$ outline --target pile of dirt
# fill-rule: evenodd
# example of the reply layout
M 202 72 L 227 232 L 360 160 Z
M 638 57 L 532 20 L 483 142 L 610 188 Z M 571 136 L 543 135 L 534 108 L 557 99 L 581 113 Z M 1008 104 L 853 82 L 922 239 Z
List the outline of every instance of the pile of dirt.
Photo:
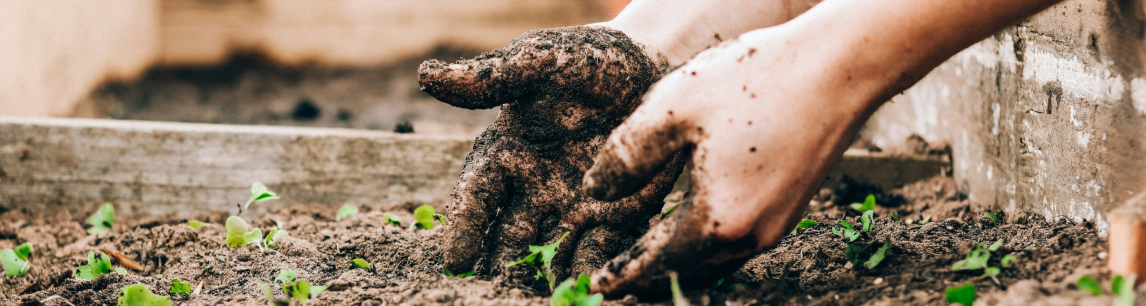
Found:
M 441 272 L 440 229 L 427 231 L 386 225 L 382 217 L 388 212 L 409 223 L 409 211 L 385 212 L 364 207 L 356 217 L 336 222 L 330 205 L 280 206 L 261 216 L 247 216 L 253 226 L 269 229 L 278 223 L 292 235 L 277 249 L 261 251 L 256 247 L 230 248 L 224 244 L 224 212 L 205 213 L 196 218 L 214 224 L 193 229 L 177 218 L 118 216 L 111 235 L 101 238 L 88 238 L 82 223 L 86 215 L 74 215 L 64 210 L 34 211 L 0 209 L 0 248 L 10 248 L 28 240 L 36 244 L 28 275 L 0 279 L 0 305 L 36 304 L 55 295 L 60 297 L 42 304 L 62 306 L 65 299 L 76 305 L 114 304 L 121 288 L 138 282 L 167 297 L 172 278 L 189 281 L 195 294 L 171 298 L 175 303 L 190 305 L 267 305 L 258 285 L 271 284 L 281 298 L 285 296 L 273 280 L 282 269 L 292 269 L 311 283 L 332 285 L 311 304 L 334 305 L 453 304 L 458 305 L 548 305 L 547 293 L 496 284 L 480 276 L 461 279 L 444 277 Z M 831 192 L 825 192 L 810 206 L 807 217 L 822 223 L 785 238 L 778 247 L 753 259 L 742 270 L 703 290 L 686 290 L 685 295 L 694 305 L 825 304 L 852 305 L 943 304 L 945 288 L 973 282 L 983 302 L 1006 305 L 1110 304 L 1110 295 L 1095 297 L 1076 290 L 1072 284 L 1081 274 L 1093 275 L 1109 288 L 1110 275 L 1104 264 L 1106 242 L 1091 225 L 1022 214 L 1000 214 L 995 222 L 984 211 L 976 211 L 956 192 L 950 178 L 939 178 L 897 190 L 908 202 L 895 208 L 878 207 L 875 227 L 864 240 L 891 242 L 886 259 L 872 270 L 849 264 L 845 256 L 846 241 L 833 234 L 830 227 L 843 217 L 856 222 L 858 213 L 831 202 Z M 125 275 L 105 274 L 93 282 L 74 279 L 74 269 L 85 263 L 87 254 L 101 247 L 116 250 L 141 263 L 146 269 Z M 993 243 L 1001 238 L 1004 244 L 992 256 L 991 265 L 999 266 L 998 258 L 1008 253 L 1017 257 L 1016 263 L 1001 270 L 996 284 L 991 278 L 980 278 L 981 272 L 950 271 L 951 264 L 963 258 L 975 245 Z M 669 300 L 640 300 L 631 296 L 605 304 L 672 304 Z M 375 271 L 352 268 L 347 259 L 362 258 L 373 264 Z M 918 224 L 930 215 L 931 222 Z M 892 211 L 901 219 L 893 222 Z
M 406 133 L 477 136 L 496 116 L 497 110 L 465 110 L 442 103 L 419 90 L 417 66 L 427 58 L 451 59 L 468 58 L 480 53 L 475 50 L 443 47 L 390 64 L 362 67 L 344 67 L 315 64 L 287 65 L 277 63 L 258 52 L 236 53 L 223 63 L 206 66 L 154 66 L 134 80 L 112 80 L 97 87 L 78 105 L 75 116 L 86 117 L 159 121 L 328 127 L 385 130 Z

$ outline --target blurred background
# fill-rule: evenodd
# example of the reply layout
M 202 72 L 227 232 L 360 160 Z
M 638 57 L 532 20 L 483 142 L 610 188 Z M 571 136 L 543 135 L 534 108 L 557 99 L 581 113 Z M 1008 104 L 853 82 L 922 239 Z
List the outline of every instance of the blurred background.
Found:
M 0 1 L 0 116 L 102 118 L 214 123 L 336 127 L 433 134 L 476 135 L 494 118 L 497 110 L 469 111 L 444 105 L 419 91 L 416 68 L 423 60 L 434 58 L 451 61 L 501 47 L 520 34 L 533 29 L 606 21 L 628 1 L 619 0 L 374 1 L 370 0 L 104 0 L 82 1 Z

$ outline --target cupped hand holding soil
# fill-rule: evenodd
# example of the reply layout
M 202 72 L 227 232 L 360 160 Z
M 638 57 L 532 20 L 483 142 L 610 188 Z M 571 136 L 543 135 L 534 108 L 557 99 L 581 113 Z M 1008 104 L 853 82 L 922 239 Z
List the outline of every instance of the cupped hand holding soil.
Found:
M 476 140 L 448 206 L 450 223 L 445 230 L 444 268 L 456 274 L 474 270 L 481 274 L 491 274 L 515 284 L 532 283 L 535 272 L 523 265 L 506 268 L 505 264 L 517 261 L 529 253 L 528 246 L 550 244 L 567 232 L 571 234 L 559 246 L 553 265 L 558 281 L 582 273 L 589 273 L 604 265 L 607 260 L 634 243 L 648 228 L 649 219 L 660 211 L 665 197 L 682 167 L 682 158 L 668 157 L 667 166 L 648 177 L 651 184 L 637 186 L 632 195 L 612 201 L 595 200 L 580 193 L 583 174 L 591 165 L 607 135 L 640 104 L 640 97 L 664 71 L 664 61 L 650 55 L 624 33 L 604 26 L 577 26 L 529 32 L 516 39 L 507 47 L 451 64 L 436 60 L 427 61 L 418 68 L 423 91 L 451 105 L 473 109 L 502 107 L 496 121 Z

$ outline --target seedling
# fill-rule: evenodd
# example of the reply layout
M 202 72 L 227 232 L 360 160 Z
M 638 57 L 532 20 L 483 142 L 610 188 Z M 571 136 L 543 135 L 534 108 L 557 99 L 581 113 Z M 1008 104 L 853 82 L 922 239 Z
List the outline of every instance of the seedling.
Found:
M 666 217 L 669 215 L 679 207 L 680 203 L 676 203 L 669 207 L 666 211 L 661 214 L 661 218 Z
M 932 218 L 933 217 L 929 215 L 929 216 L 924 217 L 919 223 L 919 224 L 923 224 L 930 223 Z
M 328 286 L 312 286 L 305 280 L 297 279 L 297 274 L 292 269 L 286 269 L 281 271 L 275 280 L 281 283 L 284 291 L 286 293 L 293 299 L 305 305 L 306 301 L 311 298 L 316 298 L 318 294 L 325 290 Z
M 870 211 L 876 207 L 876 203 L 874 195 L 868 195 L 865 199 L 863 203 L 852 203 L 850 206 L 854 209 L 861 212 Z
M 846 238 L 849 242 L 853 242 L 860 237 L 862 231 L 855 229 L 852 223 L 846 220 L 840 220 L 838 223 L 839 227 L 833 227 L 832 231 L 835 235 Z
M 536 279 L 543 277 L 547 279 L 550 289 L 554 289 L 555 276 L 552 270 L 552 259 L 555 257 L 557 248 L 560 244 L 570 233 L 566 231 L 558 240 L 551 244 L 540 246 L 528 246 L 531 253 L 519 261 L 505 264 L 505 267 L 512 267 L 521 264 L 525 264 L 534 267 L 537 271 Z
M 900 218 L 897 213 L 896 211 L 892 211 L 891 216 L 890 216 L 892 220 L 896 222 L 900 222 Z
M 948 287 L 946 290 L 946 300 L 948 304 L 958 304 L 966 306 L 971 306 L 976 298 L 976 293 L 974 285 L 968 282 L 967 284 L 955 287 Z
M 371 265 L 366 261 L 360 258 L 355 258 L 357 259 L 348 260 L 349 263 L 354 267 L 370 271 L 374 271 Z
M 263 245 L 268 248 L 274 249 L 278 247 L 289 235 L 287 231 L 280 229 L 276 227 L 270 231 L 269 231 L 264 240 Z
M 555 288 L 551 300 L 551 306 L 595 306 L 600 305 L 603 301 L 603 295 L 599 293 L 591 295 L 589 294 L 590 288 L 590 279 L 588 275 L 581 274 L 575 279 L 569 279 L 563 282 Z
M 94 251 L 89 253 L 88 258 L 88 264 L 81 266 L 75 271 L 74 276 L 77 278 L 85 280 L 96 280 L 100 275 L 114 272 L 123 275 L 127 274 L 126 270 L 122 268 L 117 268 L 113 270 L 109 256 L 101 252 L 96 252 Z
M 859 242 L 850 243 L 845 250 L 845 257 L 853 264 L 858 265 L 862 263 L 865 268 L 869 269 L 873 269 L 879 265 L 886 257 L 886 253 L 890 246 L 890 241 L 885 241 L 882 243 L 876 242 L 871 244 Z M 877 247 L 874 252 L 868 251 L 873 247 Z M 870 252 L 871 254 L 865 258 L 864 254 Z
M 225 241 L 229 246 L 234 248 L 246 246 L 247 242 L 244 236 L 250 229 L 249 225 L 241 217 L 235 216 L 231 216 L 226 221 L 226 237 Z
M 990 277 L 997 285 L 1001 283 L 996 276 L 1001 272 L 1001 268 L 989 266 L 988 262 L 992 251 L 998 250 L 1003 244 L 1003 239 L 1000 239 L 988 246 L 981 244 L 971 251 L 965 259 L 958 261 L 952 265 L 952 271 L 971 270 L 983 269 L 984 274 L 979 277 L 984 278 Z M 1000 264 L 1006 267 L 1017 258 L 1012 255 L 1006 255 L 1000 263 Z
M 1111 288 L 1112 294 L 1116 297 L 1114 301 L 1113 305 L 1118 306 L 1129 306 L 1134 305 L 1135 293 L 1134 287 L 1136 275 L 1131 275 L 1127 277 L 1120 275 L 1116 275 L 1112 280 Z
M 256 203 L 280 199 L 275 193 L 269 190 L 266 186 L 258 182 L 254 182 L 251 188 L 251 196 L 249 200 L 245 203 L 239 205 L 239 215 L 241 215 L 251 204 Z
M 290 300 L 283 300 L 275 298 L 273 294 L 273 291 L 269 285 L 260 283 L 260 287 L 269 303 L 270 306 L 290 306 Z
M 6 277 L 14 277 L 24 275 L 29 271 L 30 267 L 28 260 L 31 254 L 32 248 L 32 242 L 26 242 L 13 249 L 5 249 L 0 252 L 0 265 L 3 266 Z
M 202 226 L 208 223 L 206 223 L 196 220 L 189 220 L 185 223 L 189 226 L 194 229 L 197 229 Z
M 443 269 L 443 274 L 447 276 L 448 277 L 465 278 L 473 275 L 477 272 L 475 270 L 471 270 L 471 271 L 459 274 L 454 274 L 447 270 L 449 269 Z
M 861 222 L 863 232 L 869 232 L 873 229 L 874 221 L 874 211 L 868 210 L 863 213 L 861 217 Z
M 441 214 L 434 214 L 433 216 L 440 224 L 445 225 L 447 224 L 447 221 L 446 216 L 445 216 Z
M 92 226 L 88 231 L 89 235 L 102 236 L 110 232 L 114 219 L 114 208 L 110 203 L 102 204 L 95 213 L 87 218 L 86 222 Z
M 135 284 L 122 288 L 122 294 L 118 297 L 117 306 L 170 306 L 174 304 L 166 297 L 154 294 L 146 287 L 142 284 Z
M 997 224 L 999 223 L 999 218 L 994 214 L 989 212 L 985 212 L 985 213 L 987 216 L 992 222 L 992 223 Z
M 796 234 L 798 229 L 805 229 L 809 228 L 813 226 L 819 225 L 819 222 L 809 219 L 803 219 L 802 221 L 797 224 L 796 228 L 793 229 L 790 234 L 792 235 Z
M 351 205 L 345 205 L 338 210 L 336 218 L 336 221 L 340 221 L 343 219 L 347 219 L 356 215 L 360 212 L 355 206 Z
M 1012 254 L 1007 254 L 1009 255 L 1006 255 L 1001 259 L 1000 264 L 1003 268 L 1009 267 L 1010 264 L 1016 260 L 1017 260 L 1017 257 Z
M 672 299 L 674 306 L 690 306 L 689 301 L 684 297 L 678 281 L 678 274 L 674 271 L 669 271 L 670 281 L 670 290 L 672 294 Z
M 386 223 L 396 226 L 400 227 L 402 226 L 400 220 L 388 214 L 385 214 L 383 218 Z
M 1096 296 L 1101 295 L 1103 292 L 1098 282 L 1092 277 L 1088 275 L 1084 275 L 1077 280 L 1076 285 L 1080 291 L 1086 292 Z
M 244 245 L 254 245 L 262 249 L 264 240 L 262 231 L 258 228 L 252 228 L 249 232 L 242 234 Z
M 181 294 L 185 295 L 191 293 L 190 284 L 191 283 L 185 282 L 178 278 L 176 278 L 171 281 L 171 288 L 170 293 L 173 295 L 181 295 Z
M 414 224 L 411 226 L 418 228 L 426 230 L 432 230 L 435 226 L 434 222 L 436 213 L 433 207 L 428 205 L 421 205 L 415 209 L 413 214 L 414 220 Z

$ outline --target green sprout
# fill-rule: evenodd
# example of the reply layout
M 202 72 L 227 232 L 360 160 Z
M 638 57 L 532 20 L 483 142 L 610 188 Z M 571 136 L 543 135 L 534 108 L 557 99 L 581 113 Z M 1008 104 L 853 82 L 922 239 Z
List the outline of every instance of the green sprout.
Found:
M 664 212 L 661 215 L 662 219 L 664 217 L 666 217 L 676 210 L 677 209 L 681 203 L 676 203 L 671 206 Z
M 366 261 L 365 260 L 360 258 L 355 258 L 357 259 L 348 260 L 349 263 L 354 267 L 366 270 L 371 271 L 373 270 L 372 266 Z
M 589 275 L 581 274 L 575 279 L 567 279 L 555 288 L 551 298 L 550 306 L 596 306 L 602 304 L 604 297 L 601 293 L 589 295 L 590 287 L 590 280 Z
M 282 284 L 283 290 L 286 293 L 293 299 L 303 304 L 305 304 L 308 299 L 316 297 L 329 286 L 311 286 L 307 280 L 297 279 L 297 273 L 289 268 L 281 271 L 275 280 Z M 268 295 L 269 298 L 274 296 Z
M 833 227 L 832 231 L 835 235 L 846 238 L 850 242 L 852 242 L 859 238 L 862 233 L 860 230 L 855 229 L 854 225 L 850 222 L 846 220 L 840 220 L 838 223 L 839 227 Z
M 1077 280 L 1076 285 L 1080 291 L 1086 292 L 1091 294 L 1095 296 L 1101 295 L 1103 292 L 1101 288 L 1099 283 L 1092 277 L 1088 275 L 1083 275 Z
M 359 212 L 358 208 L 352 205 L 346 205 L 342 207 L 337 211 L 336 221 L 340 221 L 343 219 L 347 219 L 354 216 L 358 214 Z
M 274 249 L 278 247 L 289 235 L 287 231 L 280 229 L 277 227 L 268 232 L 262 244 L 268 248 Z
M 845 250 L 845 257 L 853 264 L 858 265 L 862 263 L 865 268 L 869 269 L 873 269 L 879 265 L 886 257 L 886 253 L 890 246 L 890 241 L 885 241 L 881 243 L 877 242 L 867 244 L 869 243 L 858 242 L 850 243 Z M 874 252 L 866 251 L 873 247 L 877 247 Z M 868 256 L 864 256 L 864 253 L 872 253 Z
M 413 226 L 417 228 L 428 230 L 432 230 L 435 226 L 434 222 L 436 213 L 433 207 L 429 205 L 421 205 L 415 209 L 413 214 L 414 220 Z
M 966 306 L 971 306 L 976 298 L 976 293 L 974 285 L 968 282 L 967 284 L 955 287 L 948 287 L 945 294 L 947 303 L 949 304 L 958 304 Z
M 890 246 L 890 241 L 885 241 L 882 246 L 877 249 L 875 253 L 870 256 L 864 263 L 864 266 L 868 269 L 873 269 L 881 263 L 886 257 L 886 253 Z
M 799 222 L 795 228 L 790 232 L 790 236 L 796 234 L 798 229 L 805 229 L 809 228 L 813 226 L 819 225 L 819 222 L 809 219 L 803 219 L 803 220 Z
M 154 294 L 146 287 L 142 284 L 135 284 L 122 288 L 122 294 L 118 297 L 117 306 L 170 306 L 174 304 L 166 297 Z
M 969 253 L 965 259 L 955 262 L 952 266 L 952 271 L 973 270 L 983 269 L 984 274 L 979 278 L 985 278 L 989 277 L 997 283 L 1000 283 L 996 277 L 1002 270 L 997 267 L 991 267 L 988 263 L 992 251 L 997 251 L 1003 244 L 1003 239 L 1000 239 L 988 246 L 979 245 Z M 1009 254 L 1000 263 L 1005 267 L 1017 258 Z
M 891 216 L 890 216 L 893 221 L 898 222 L 900 221 L 900 217 L 898 215 L 896 211 L 892 211 Z
M 26 242 L 13 249 L 8 249 L 0 250 L 0 264 L 4 269 L 5 277 L 14 277 L 24 275 L 29 271 L 30 267 L 28 260 L 32 251 L 32 242 Z
M 242 237 L 244 245 L 254 245 L 262 249 L 264 240 L 262 231 L 258 228 L 253 228 L 248 232 L 243 234 Z
M 1113 303 L 1116 306 L 1129 306 L 1134 305 L 1135 293 L 1134 287 L 1136 275 L 1132 275 L 1125 277 L 1121 275 L 1117 275 L 1112 278 L 1111 290 L 1113 295 L 1116 297 Z
M 1009 267 L 1011 263 L 1017 260 L 1017 257 L 1012 254 L 1008 254 L 1003 257 L 1000 262 L 1000 265 L 1005 268 L 1005 267 Z
M 190 284 L 191 283 L 185 282 L 178 278 L 176 278 L 171 281 L 171 286 L 170 293 L 173 295 L 181 295 L 181 294 L 185 295 L 191 293 Z
M 247 245 L 247 241 L 244 236 L 250 229 L 249 225 L 241 217 L 235 216 L 230 216 L 226 221 L 226 237 L 225 241 L 228 246 L 235 248 L 245 246 Z
M 389 224 L 400 227 L 402 226 L 400 221 L 399 219 L 388 214 L 384 214 L 383 219 L 383 221 Z
M 465 278 L 473 275 L 477 272 L 473 270 L 472 270 L 468 272 L 458 274 L 454 274 L 452 273 L 447 269 L 443 269 L 443 274 L 448 277 L 463 278 Z
M 865 199 L 863 203 L 851 203 L 850 207 L 858 211 L 863 212 L 873 210 L 876 206 L 876 201 L 874 195 L 868 195 Z
M 930 223 L 933 216 L 929 215 L 925 217 L 919 222 L 919 224 L 923 224 Z
M 684 297 L 678 281 L 678 274 L 674 271 L 669 271 L 670 281 L 670 290 L 672 294 L 672 299 L 674 306 L 686 306 L 690 305 L 689 301 Z
M 270 286 L 266 284 L 260 283 L 260 287 L 269 303 L 269 306 L 290 306 L 290 300 L 281 300 L 274 297 L 273 292 Z
M 440 224 L 445 225 L 447 224 L 447 220 L 445 215 L 439 214 L 434 214 L 433 216 Z
M 868 210 L 863 213 L 861 217 L 861 222 L 862 228 L 861 226 L 863 232 L 869 232 L 873 229 L 874 221 L 874 210 Z
M 205 223 L 197 220 L 189 220 L 185 223 L 189 226 L 194 229 L 197 229 L 202 226 L 209 223 Z
M 74 273 L 74 277 L 85 280 L 96 280 L 100 275 L 109 273 L 114 271 L 119 274 L 124 275 L 128 273 L 122 268 L 117 268 L 113 270 L 111 267 L 111 261 L 108 255 L 101 252 L 96 252 L 94 251 L 89 253 L 88 258 L 88 264 L 78 267 Z
M 281 199 L 276 194 L 268 189 L 264 184 L 258 182 L 254 182 L 251 188 L 251 197 L 246 203 L 239 205 L 239 216 L 248 209 L 249 205 L 256 203 L 267 201 L 276 200 Z
M 991 223 L 998 224 L 999 222 L 999 220 L 998 216 L 990 212 L 985 212 L 986 216 L 993 222 Z
M 566 232 L 555 242 L 547 245 L 539 246 L 529 246 L 530 254 L 518 261 L 505 264 L 505 267 L 512 267 L 522 263 L 533 267 L 537 270 L 537 274 L 534 279 L 539 279 L 544 276 L 548 281 L 549 287 L 552 291 L 555 283 L 555 276 L 552 270 L 552 261 L 556 254 L 556 249 L 560 244 L 570 233 Z
M 92 226 L 88 231 L 89 235 L 100 236 L 108 234 L 112 228 L 112 226 L 114 219 L 114 208 L 110 203 L 102 204 L 95 213 L 87 218 L 86 222 Z

